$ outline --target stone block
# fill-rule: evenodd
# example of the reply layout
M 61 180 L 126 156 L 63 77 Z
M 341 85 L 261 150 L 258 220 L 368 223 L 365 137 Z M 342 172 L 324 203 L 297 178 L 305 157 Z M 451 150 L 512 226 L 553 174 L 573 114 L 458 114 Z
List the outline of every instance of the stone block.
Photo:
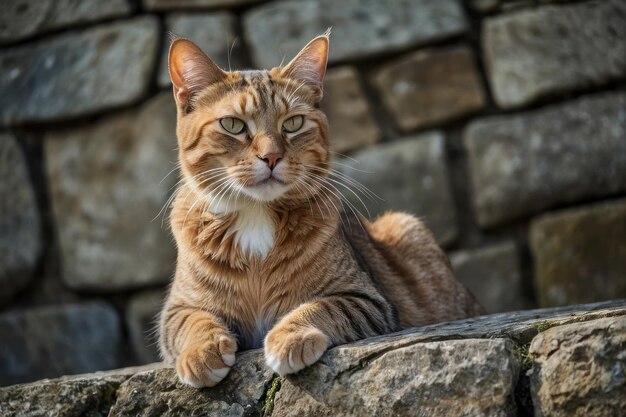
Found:
M 469 155 L 469 164 L 475 211 L 480 225 L 487 227 L 522 218 L 555 206 L 591 198 L 598 198 L 626 191 L 626 102 L 626 93 L 603 93 L 524 113 L 480 119 L 473 122 L 466 128 L 464 141 Z
M 283 381 L 280 390 L 275 398 L 273 417 L 290 416 L 295 409 L 300 417 L 345 417 L 357 415 L 394 416 L 469 416 L 512 417 L 517 415 L 513 394 L 513 387 L 518 377 L 520 366 L 512 342 L 505 339 L 493 339 L 487 340 L 469 339 L 426 343 L 404 346 L 387 345 L 385 353 L 361 362 L 356 354 L 352 359 L 350 367 L 337 374 L 337 367 L 321 365 Z
M 364 58 L 384 53 L 403 50 L 438 41 L 462 34 L 467 30 L 468 24 L 460 2 L 456 0 L 397 0 L 381 1 L 359 0 L 314 0 L 308 1 L 289 0 L 277 2 L 272 2 L 255 8 L 244 15 L 245 38 L 250 47 L 255 63 L 262 68 L 270 68 L 279 65 L 283 59 L 287 62 L 308 42 L 332 26 L 330 53 L 330 63 Z
M 626 377 L 624 371 L 626 351 L 626 317 L 620 316 L 552 328 L 541 333 L 532 341 L 529 352 L 533 361 L 530 377 L 531 392 L 536 417 L 595 417 L 622 416 L 626 407 Z
M 109 0 L 105 1 L 93 0 L 84 0 L 80 1 L 70 0 L 11 0 L 0 3 L 0 44 L 18 41 L 45 32 L 70 26 L 88 23 L 104 19 L 128 15 L 131 11 L 130 3 L 126 0 Z
M 452 49 L 442 50 L 418 51 L 384 66 L 374 74 L 373 81 L 396 124 L 402 131 L 409 131 L 431 125 L 438 124 L 473 113 L 485 106 L 485 96 L 471 50 L 466 47 L 457 47 Z
M 265 0 L 143 0 L 143 5 L 147 10 L 156 11 L 186 9 L 210 9 L 224 7 L 238 7 L 260 2 Z
M 369 213 L 372 218 L 389 210 L 405 211 L 420 217 L 434 233 L 439 243 L 443 245 L 450 243 L 457 235 L 456 215 L 448 177 L 445 150 L 445 141 L 442 132 L 429 132 L 423 134 L 376 146 L 354 154 L 352 159 L 345 159 L 340 162 L 339 168 L 344 174 L 361 183 L 379 197 L 368 198 L 354 183 L 346 182 L 341 185 L 333 183 L 354 206 L 366 215 Z M 349 206 L 345 205 L 345 210 L 350 212 Z
M 0 385 L 5 385 L 70 374 L 83 373 L 119 367 L 118 351 L 121 347 L 122 339 L 119 321 L 115 310 L 107 304 L 99 303 L 85 303 L 42 307 L 20 311 L 10 311 L 0 314 L 0 339 L 2 343 L 0 350 Z
M 272 371 L 264 364 L 261 352 L 257 350 L 238 353 L 235 364 L 225 379 L 214 387 L 200 390 L 180 383 L 174 369 L 159 369 L 138 373 L 123 383 L 117 392 L 117 401 L 109 411 L 108 417 L 134 417 L 138 415 L 149 417 L 177 417 L 183 415 L 250 417 L 259 415 L 259 404 L 264 396 L 266 388 L 272 380 Z
M 175 133 L 176 111 L 172 95 L 168 91 L 156 97 L 135 111 L 103 119 L 84 127 L 52 133 L 45 138 L 45 151 L 50 187 L 50 194 L 62 256 L 62 279 L 72 289 L 102 292 L 110 292 L 166 283 L 174 270 L 175 253 L 165 219 L 167 210 L 164 206 L 177 177 L 173 170 L 177 155 L 177 141 Z
M 522 278 L 518 252 L 514 241 L 506 241 L 478 249 L 457 251 L 450 255 L 450 260 L 457 278 L 470 290 L 489 313 L 527 309 L 531 305 Z
M 528 104 L 546 96 L 584 89 L 605 84 L 609 81 L 626 78 L 626 3 L 622 0 L 606 0 L 564 5 L 549 5 L 488 18 L 484 23 L 482 40 L 486 70 L 496 103 L 503 108 L 512 108 Z
M 79 31 L 69 32 L 30 44 L 20 45 L 0 52 L 0 125 L 8 125 L 65 120 L 96 113 L 136 102 L 147 92 L 156 57 L 158 40 L 158 22 L 154 16 L 146 16 L 94 27 Z
M 358 75 L 353 67 L 346 66 L 331 69 L 327 73 L 324 82 L 324 98 L 320 106 L 327 116 L 330 127 L 331 150 L 342 153 L 373 145 L 380 140 L 381 132 L 373 118 L 372 112 L 359 82 Z
M 529 238 L 534 261 L 536 289 L 541 306 L 554 306 L 607 300 L 626 297 L 626 198 L 573 209 L 569 209 L 545 214 L 532 221 Z
M 30 282 L 42 249 L 40 216 L 34 191 L 24 156 L 14 136 L 7 134 L 0 134 L 0 307 L 7 302 Z

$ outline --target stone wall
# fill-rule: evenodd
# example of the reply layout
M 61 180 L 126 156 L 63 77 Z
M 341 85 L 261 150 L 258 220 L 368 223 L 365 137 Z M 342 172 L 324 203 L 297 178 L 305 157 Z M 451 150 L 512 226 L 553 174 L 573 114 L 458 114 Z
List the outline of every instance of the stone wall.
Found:
M 154 319 L 174 267 L 175 252 L 167 226 L 167 200 L 177 181 L 174 107 L 165 62 L 169 31 L 194 39 L 225 68 L 271 67 L 288 58 L 313 37 L 332 25 L 331 54 L 323 106 L 329 117 L 337 169 L 363 183 L 381 198 L 357 197 L 346 189 L 346 197 L 362 211 L 376 215 L 390 208 L 409 211 L 423 218 L 448 252 L 459 277 L 491 312 L 598 301 L 626 296 L 626 3 L 622 0 L 586 1 L 428 0 L 350 1 L 160 0 L 18 0 L 0 2 L 0 341 L 0 385 L 156 361 L 153 335 Z M 506 351 L 510 345 L 486 346 L 486 352 Z
M 56 417 L 93 416 L 128 417 L 224 416 L 347 417 L 353 416 L 492 417 L 619 417 L 626 408 L 626 388 L 624 350 L 626 342 L 626 300 L 596 304 L 500 314 L 412 329 L 334 348 L 327 352 L 318 363 L 296 374 L 281 378 L 273 374 L 264 364 L 261 349 L 239 353 L 235 364 L 227 377 L 214 388 L 194 389 L 179 382 L 174 370 L 157 363 L 140 368 L 123 369 L 0 388 L 0 414 L 7 417 L 52 416 Z

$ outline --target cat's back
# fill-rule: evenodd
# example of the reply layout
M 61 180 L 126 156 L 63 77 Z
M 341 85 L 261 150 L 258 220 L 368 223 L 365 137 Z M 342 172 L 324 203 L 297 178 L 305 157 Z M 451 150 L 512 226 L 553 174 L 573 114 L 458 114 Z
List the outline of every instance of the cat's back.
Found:
M 364 219 L 344 219 L 343 234 L 353 248 L 361 265 L 384 290 L 387 296 L 397 309 L 401 327 L 409 327 L 476 316 L 484 313 L 483 309 L 476 301 L 472 294 L 455 278 L 446 254 L 438 245 L 432 233 L 422 221 L 408 214 L 396 212 L 389 212 L 371 222 Z

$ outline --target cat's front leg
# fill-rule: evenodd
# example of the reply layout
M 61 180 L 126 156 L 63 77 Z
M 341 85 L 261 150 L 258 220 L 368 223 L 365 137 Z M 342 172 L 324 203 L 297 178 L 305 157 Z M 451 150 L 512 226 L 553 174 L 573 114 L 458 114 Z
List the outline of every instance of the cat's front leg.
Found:
M 397 326 L 393 307 L 377 294 L 370 294 L 354 291 L 326 297 L 302 305 L 281 319 L 267 334 L 264 347 L 266 364 L 280 375 L 294 373 L 316 362 L 330 346 L 349 342 L 393 331 Z
M 235 355 L 237 348 L 236 340 L 216 316 L 206 311 L 184 307 L 168 306 L 163 313 L 161 324 L 161 348 L 164 358 L 175 366 L 178 376 L 183 383 L 197 388 L 214 386 L 226 376 L 235 362 Z

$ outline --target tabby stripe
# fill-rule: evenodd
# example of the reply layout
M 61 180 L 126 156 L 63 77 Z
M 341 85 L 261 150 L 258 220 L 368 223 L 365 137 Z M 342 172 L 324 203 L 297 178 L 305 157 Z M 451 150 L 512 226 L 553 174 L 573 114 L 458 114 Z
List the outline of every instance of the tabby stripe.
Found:
M 369 327 L 374 333 L 374 335 L 378 335 L 387 333 L 390 327 L 386 321 L 384 313 L 382 311 L 378 311 L 379 317 L 375 319 L 374 314 L 370 314 L 366 309 L 355 300 L 351 298 L 346 298 L 346 301 L 356 304 L 356 307 L 368 323 Z M 370 334 L 366 336 L 373 336 Z M 381 322 L 383 323 L 381 326 Z
M 348 338 L 358 339 L 358 335 L 352 323 L 351 314 L 347 311 L 345 311 L 345 307 L 340 307 L 338 304 L 327 299 L 318 299 L 318 304 L 326 311 L 328 318 L 327 322 L 333 323 L 337 326 L 341 326 L 341 334 Z M 338 314 L 336 310 L 340 310 L 343 314 Z
M 179 321 L 174 331 L 169 334 L 174 337 L 174 340 L 170 340 L 170 342 L 171 346 L 175 349 L 177 349 L 179 344 L 175 343 L 178 341 L 180 342 L 183 339 L 179 337 L 179 333 L 186 323 L 190 317 L 192 313 L 187 312 L 187 314 L 184 314 L 180 320 L 179 318 Z
M 356 317 L 356 314 L 359 313 L 360 307 L 351 300 L 347 299 L 337 298 L 337 305 L 347 318 L 349 320 L 352 330 L 354 330 L 358 339 L 362 339 L 367 337 L 368 333 L 364 327 L 364 323 Z M 350 306 L 346 306 L 346 304 L 350 304 Z
M 354 256 L 362 270 L 369 276 L 372 283 L 378 292 L 386 302 L 390 311 L 385 311 L 385 315 L 393 331 L 399 329 L 399 316 L 396 307 L 389 301 L 389 297 L 386 291 L 384 284 L 380 281 L 380 277 L 375 273 L 371 266 L 360 252 L 345 229 L 343 225 L 346 221 L 350 223 L 354 220 L 345 212 L 342 215 L 343 220 L 342 225 L 342 230 L 346 241 L 351 249 Z M 359 236 L 375 246 L 379 250 L 383 250 L 371 238 L 370 234 L 362 227 L 355 229 L 365 236 Z M 360 219 L 356 220 L 362 225 Z
M 329 296 L 333 296 L 346 298 L 347 297 L 351 297 L 356 298 L 363 299 L 371 303 L 382 313 L 386 316 L 384 313 L 388 306 L 379 300 L 377 300 L 370 296 L 369 294 L 357 291 L 341 291 L 343 292 L 338 292 L 326 295 Z
M 194 149 L 199 143 L 202 137 L 200 136 L 199 136 L 195 138 L 195 139 L 192 143 L 188 145 L 183 148 L 184 151 L 188 151 Z

